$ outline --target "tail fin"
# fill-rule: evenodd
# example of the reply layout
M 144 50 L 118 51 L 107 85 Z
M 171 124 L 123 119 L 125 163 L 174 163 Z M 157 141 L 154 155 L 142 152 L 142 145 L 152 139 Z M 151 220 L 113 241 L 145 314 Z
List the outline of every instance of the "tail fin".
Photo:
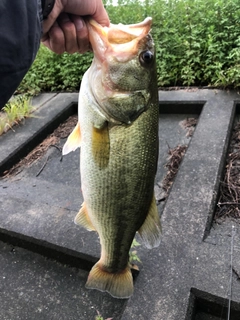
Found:
M 133 293 L 133 279 L 129 265 L 126 269 L 119 273 L 110 273 L 102 269 L 99 261 L 93 267 L 89 274 L 88 279 L 86 284 L 86 288 L 91 289 L 96 289 L 101 291 L 105 291 L 112 295 L 114 298 L 125 299 L 129 298 Z

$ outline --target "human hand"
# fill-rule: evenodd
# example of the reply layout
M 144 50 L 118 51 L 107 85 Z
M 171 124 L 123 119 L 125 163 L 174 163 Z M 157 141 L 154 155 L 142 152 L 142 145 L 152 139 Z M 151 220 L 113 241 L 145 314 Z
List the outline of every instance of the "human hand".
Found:
M 53 8 L 47 19 L 43 21 L 43 35 L 42 40 L 43 44 L 56 53 L 60 54 L 64 52 L 72 53 L 77 52 L 83 53 L 89 50 L 89 45 L 88 30 L 84 21 L 84 17 L 90 16 L 104 26 L 109 26 L 109 18 L 101 0 L 56 0 Z

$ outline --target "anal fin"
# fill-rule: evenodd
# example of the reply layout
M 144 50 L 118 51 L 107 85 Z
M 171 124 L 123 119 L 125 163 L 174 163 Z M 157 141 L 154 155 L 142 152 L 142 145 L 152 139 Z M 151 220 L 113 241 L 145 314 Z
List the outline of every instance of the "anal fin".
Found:
M 81 134 L 79 121 L 77 124 L 70 135 L 68 137 L 66 142 L 63 147 L 62 152 L 63 155 L 65 155 L 71 152 L 71 151 L 75 151 L 79 146 L 80 148 L 81 142 Z
M 90 231 L 96 231 L 96 230 L 92 224 L 92 223 L 89 217 L 85 203 L 83 202 L 82 206 L 80 210 L 76 216 L 74 220 L 74 222 L 75 224 L 83 226 L 86 229 Z
M 143 224 L 139 230 L 138 231 L 146 247 L 151 249 L 152 248 L 159 246 L 161 239 L 161 224 L 160 219 L 157 208 L 155 197 L 153 196 L 151 204 L 149 210 L 148 214 Z
M 93 126 L 92 133 L 92 152 L 94 161 L 96 162 L 101 169 L 107 167 L 109 160 L 110 151 L 110 147 L 109 132 L 107 124 L 106 124 L 100 129 L 99 129 Z

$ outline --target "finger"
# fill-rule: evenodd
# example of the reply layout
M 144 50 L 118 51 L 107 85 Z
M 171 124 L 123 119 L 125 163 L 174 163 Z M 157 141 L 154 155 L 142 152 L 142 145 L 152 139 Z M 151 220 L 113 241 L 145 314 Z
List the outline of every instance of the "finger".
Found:
M 64 33 L 60 27 L 57 22 L 55 22 L 47 34 L 45 34 L 42 38 L 42 43 L 54 52 L 58 54 L 61 54 L 65 52 L 65 38 Z
M 76 32 L 76 39 L 78 46 L 78 51 L 79 53 L 83 53 L 89 51 L 89 42 L 88 29 L 84 20 L 80 17 L 76 15 L 71 15 L 71 19 L 73 22 L 75 26 Z
M 92 17 L 94 19 L 100 24 L 103 26 L 107 26 L 107 28 L 110 24 L 110 21 L 107 13 L 103 5 L 102 1 L 97 1 L 97 8 L 95 12 Z
M 56 0 L 54 6 L 47 19 L 43 20 L 43 24 L 42 26 L 43 30 L 43 34 L 44 34 L 48 33 L 51 27 L 53 26 L 59 15 L 64 9 L 64 5 L 63 0 Z
M 78 52 L 79 47 L 78 49 L 77 33 L 75 25 L 71 19 L 70 20 L 70 15 L 69 15 L 66 13 L 61 13 L 58 18 L 57 20 L 64 34 L 65 42 L 65 48 L 66 52 L 71 53 L 69 54 L 73 53 Z
M 80 1 L 67 1 L 67 2 L 64 7 L 64 11 L 73 14 L 80 16 L 90 16 L 94 19 L 100 24 L 104 26 L 109 26 L 110 23 L 108 15 L 101 0 L 94 0 L 96 1 L 91 0 L 91 1 L 87 0 L 83 1 L 84 0 Z

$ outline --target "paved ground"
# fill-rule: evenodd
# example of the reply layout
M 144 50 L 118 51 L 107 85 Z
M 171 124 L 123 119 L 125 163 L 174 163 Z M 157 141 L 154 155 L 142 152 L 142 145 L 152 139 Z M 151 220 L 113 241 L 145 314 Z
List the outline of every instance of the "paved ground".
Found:
M 141 246 L 137 250 L 142 263 L 135 284 L 134 296 L 128 300 L 118 300 L 96 291 L 83 288 L 89 270 L 99 255 L 99 243 L 96 234 L 88 232 L 73 224 L 73 220 L 82 202 L 80 189 L 79 168 L 79 152 L 71 153 L 60 162 L 59 149 L 50 147 L 47 154 L 29 167 L 24 169 L 16 176 L 0 179 L 0 251 L 0 267 L 2 280 L 0 284 L 0 319 L 14 320 L 19 319 L 93 319 L 99 311 L 104 318 L 123 319 L 194 320 L 220 319 L 226 312 L 231 272 L 231 257 L 233 256 L 232 266 L 240 275 L 240 259 L 238 259 L 237 248 L 240 232 L 236 224 L 234 230 L 230 222 L 220 226 L 212 226 L 212 220 L 217 197 L 218 188 L 236 108 L 236 101 L 240 101 L 238 94 L 207 90 L 187 91 L 182 90 L 171 92 L 159 92 L 161 116 L 159 122 L 160 149 L 156 187 L 156 192 L 166 172 L 165 165 L 169 146 L 173 148 L 179 144 L 190 144 L 167 201 L 159 206 L 159 212 L 162 216 L 163 235 L 160 247 L 150 251 Z M 76 111 L 77 94 L 52 94 L 39 97 L 35 102 L 38 107 L 35 118 L 31 118 L 22 126 L 0 138 L 0 173 L 21 157 L 50 132 L 69 115 Z M 238 304 L 240 297 L 240 289 L 237 276 L 233 273 L 232 294 L 232 319 L 240 319 L 240 308 Z M 186 131 L 178 123 L 187 117 L 198 117 L 200 113 L 199 121 L 192 139 L 186 137 Z M 40 175 L 36 175 L 46 162 L 46 165 Z

